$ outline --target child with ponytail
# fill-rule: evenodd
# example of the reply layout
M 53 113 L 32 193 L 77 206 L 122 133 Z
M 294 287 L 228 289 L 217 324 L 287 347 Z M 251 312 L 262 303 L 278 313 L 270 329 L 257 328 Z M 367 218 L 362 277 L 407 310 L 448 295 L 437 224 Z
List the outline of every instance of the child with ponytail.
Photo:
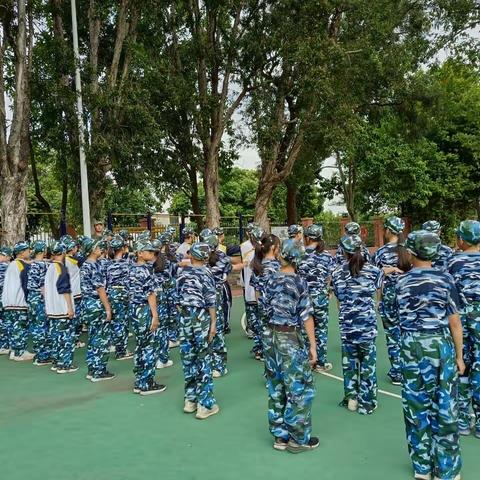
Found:
M 280 269 L 280 263 L 277 258 L 280 246 L 280 239 L 276 236 L 272 234 L 263 234 L 258 242 L 255 243 L 255 255 L 251 265 L 253 271 L 251 283 L 255 290 L 258 304 L 258 314 L 255 319 L 255 324 L 253 325 L 254 333 L 254 346 L 252 350 L 256 360 L 263 361 L 263 334 L 264 328 L 267 322 L 265 307 L 263 302 L 266 292 L 265 290 L 269 277 Z
M 381 290 L 383 278 L 383 271 L 369 263 L 365 260 L 362 250 L 362 239 L 357 235 L 342 237 L 341 244 L 346 260 L 343 265 L 335 270 L 332 276 L 332 286 L 339 303 L 339 318 L 342 346 L 342 360 L 344 383 L 344 398 L 340 405 L 362 414 L 371 414 L 377 407 L 376 347 L 377 325 L 374 295 Z

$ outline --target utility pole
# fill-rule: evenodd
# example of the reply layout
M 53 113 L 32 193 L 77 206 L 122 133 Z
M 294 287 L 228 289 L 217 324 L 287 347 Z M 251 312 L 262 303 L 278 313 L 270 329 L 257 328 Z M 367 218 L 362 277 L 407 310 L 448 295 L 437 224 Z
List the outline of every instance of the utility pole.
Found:
M 80 59 L 78 41 L 77 14 L 76 11 L 76 0 L 71 0 L 72 33 L 73 39 L 73 44 L 75 63 L 75 78 L 77 105 L 78 133 L 79 139 L 79 156 L 80 166 L 81 188 L 82 209 L 83 221 L 83 233 L 87 236 L 91 236 L 90 208 L 89 199 L 88 176 L 85 153 L 85 128 L 83 120 L 83 107 L 80 68 Z

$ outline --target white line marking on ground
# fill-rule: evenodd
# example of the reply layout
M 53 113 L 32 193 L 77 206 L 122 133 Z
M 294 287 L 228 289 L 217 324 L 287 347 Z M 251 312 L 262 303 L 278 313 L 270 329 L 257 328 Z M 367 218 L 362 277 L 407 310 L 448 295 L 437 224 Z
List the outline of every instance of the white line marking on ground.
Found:
M 399 399 L 403 399 L 402 398 L 400 395 L 390 392 L 380 389 L 379 388 L 378 392 L 391 397 Z M 320 372 L 320 374 L 333 379 L 343 382 L 343 378 L 326 372 Z

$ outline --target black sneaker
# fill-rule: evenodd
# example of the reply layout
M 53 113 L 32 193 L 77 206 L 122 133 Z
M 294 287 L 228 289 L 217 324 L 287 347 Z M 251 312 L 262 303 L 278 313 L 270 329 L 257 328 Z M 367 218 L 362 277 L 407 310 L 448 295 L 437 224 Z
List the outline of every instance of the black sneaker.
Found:
M 33 362 L 33 365 L 36 366 L 43 366 L 50 365 L 53 363 L 52 360 L 48 359 L 42 360 L 36 358 Z
M 115 378 L 115 374 L 111 373 L 111 372 L 106 371 L 101 374 L 97 376 L 92 375 L 90 381 L 94 383 L 112 379 Z
M 139 393 L 140 395 L 145 396 L 164 392 L 167 388 L 166 385 L 158 384 L 154 382 L 146 389 L 142 389 Z
M 72 373 L 76 372 L 79 368 L 78 366 L 72 364 L 70 367 L 65 367 L 61 366 L 57 368 L 57 374 L 63 374 Z
M 133 358 L 134 354 L 132 352 L 128 351 L 126 351 L 126 352 L 118 354 L 115 355 L 115 359 L 120 361 L 127 360 Z
M 287 446 L 287 450 L 292 453 L 301 453 L 307 451 L 309 451 L 315 449 L 319 446 L 319 439 L 316 437 L 311 437 L 308 443 L 302 445 L 295 442 L 291 439 L 289 441 Z

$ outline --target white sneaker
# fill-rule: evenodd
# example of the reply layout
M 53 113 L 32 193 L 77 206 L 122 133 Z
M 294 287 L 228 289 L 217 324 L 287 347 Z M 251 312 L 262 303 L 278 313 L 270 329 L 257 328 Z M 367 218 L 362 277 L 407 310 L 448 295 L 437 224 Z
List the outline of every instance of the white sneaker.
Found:
M 197 403 L 189 401 L 190 400 L 185 400 L 184 405 L 184 409 L 182 410 L 186 413 L 194 413 L 197 409 Z
M 347 407 L 349 411 L 357 411 L 358 407 L 358 401 L 355 399 L 349 399 L 348 402 Z
M 156 369 L 160 369 L 167 368 L 173 366 L 173 362 L 172 360 L 168 360 L 166 363 L 162 363 L 160 360 L 156 362 Z
M 179 347 L 180 343 L 179 341 L 169 341 L 169 348 L 175 348 Z
M 461 476 L 462 475 L 458 474 L 454 477 L 454 480 L 461 480 Z M 434 477 L 434 480 L 442 480 L 438 477 Z M 417 477 L 417 476 L 414 478 L 419 478 L 421 477 Z
M 431 474 L 429 473 L 427 474 L 415 474 L 414 479 L 417 480 L 431 480 Z
M 323 365 L 317 365 L 314 370 L 314 371 L 318 373 L 326 372 L 332 370 L 333 366 L 333 364 L 328 362 Z
M 75 348 L 82 348 L 86 346 L 86 344 L 84 342 L 80 341 L 78 341 L 77 343 L 76 341 Z
M 31 353 L 32 352 L 25 351 L 22 355 L 16 356 L 13 351 L 10 354 L 10 360 L 17 361 L 17 362 L 24 361 L 30 361 L 34 359 L 35 358 L 35 354 Z
M 114 347 L 113 345 L 109 347 L 109 353 L 115 353 L 116 351 L 115 345 Z
M 213 378 L 220 378 L 228 374 L 228 370 L 226 368 L 223 374 L 219 371 L 217 370 L 213 370 L 212 375 Z
M 10 349 L 2 348 L 0 350 L 0 355 L 6 355 L 10 354 Z
M 217 404 L 214 404 L 210 409 L 206 408 L 201 405 L 198 405 L 197 408 L 196 418 L 202 420 L 207 418 L 218 413 L 220 410 Z

